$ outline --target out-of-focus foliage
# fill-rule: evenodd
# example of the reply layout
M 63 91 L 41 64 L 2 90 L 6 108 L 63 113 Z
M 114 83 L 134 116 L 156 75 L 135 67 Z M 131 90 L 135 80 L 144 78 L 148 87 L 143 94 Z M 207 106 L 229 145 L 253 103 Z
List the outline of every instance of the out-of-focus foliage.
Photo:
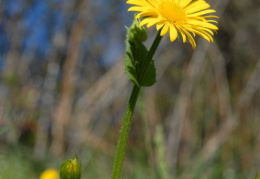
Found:
M 83 0 L 70 1 L 66 0 L 0 0 L 0 178 L 36 178 L 47 168 L 58 168 L 61 162 L 77 153 L 82 163 L 82 178 L 109 178 L 111 173 L 114 151 L 131 84 L 124 73 L 123 65 L 125 49 L 125 26 L 129 26 L 134 14 L 127 11 L 128 6 L 124 1 L 110 0 L 91 1 Z M 253 178 L 260 172 L 260 83 L 260 41 L 260 0 L 221 0 L 217 1 L 208 0 L 219 16 L 219 28 L 213 44 L 197 37 L 197 47 L 194 52 L 188 44 L 183 44 L 177 41 L 170 43 L 168 37 L 163 38 L 154 57 L 157 71 L 157 83 L 150 88 L 145 88 L 134 116 L 123 174 L 124 178 L 161 178 L 177 176 L 181 179 L 188 178 L 236 179 Z M 148 50 L 156 34 L 155 29 L 151 26 L 146 43 Z
M 0 164 L 0 178 L 4 178 L 8 179 L 15 178 L 23 179 L 30 178 L 38 178 L 37 174 L 36 176 L 37 167 L 34 167 L 32 162 L 25 157 L 25 156 L 29 156 L 27 154 L 23 154 L 20 152 L 13 152 L 11 153 L 3 152 L 3 149 L 1 145 Z

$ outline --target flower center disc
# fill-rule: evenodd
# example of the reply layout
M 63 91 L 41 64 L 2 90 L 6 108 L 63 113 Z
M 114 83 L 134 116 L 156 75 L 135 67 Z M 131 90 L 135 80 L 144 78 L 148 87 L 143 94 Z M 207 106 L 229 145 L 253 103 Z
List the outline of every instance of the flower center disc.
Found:
M 173 23 L 179 22 L 181 21 L 185 21 L 186 19 L 186 14 L 183 8 L 179 5 L 174 2 L 168 1 L 162 1 L 162 2 L 160 6 L 160 11 L 163 16 L 168 20 Z

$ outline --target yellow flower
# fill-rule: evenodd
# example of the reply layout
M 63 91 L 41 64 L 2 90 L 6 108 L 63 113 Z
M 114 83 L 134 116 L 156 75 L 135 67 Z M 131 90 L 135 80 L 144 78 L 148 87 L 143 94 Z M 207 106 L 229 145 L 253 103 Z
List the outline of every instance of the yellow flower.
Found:
M 49 169 L 45 170 L 40 176 L 40 179 L 59 179 L 59 174 L 57 170 L 53 169 Z
M 169 32 L 170 40 L 173 42 L 178 36 L 179 33 L 182 38 L 184 43 L 188 40 L 191 44 L 194 49 L 196 46 L 193 36 L 197 35 L 201 36 L 207 40 L 213 42 L 213 38 L 214 32 L 219 28 L 213 24 L 218 22 L 212 19 L 219 17 L 208 14 L 216 12 L 213 9 L 209 9 L 210 5 L 203 0 L 129 0 L 125 3 L 135 5 L 135 6 L 129 8 L 128 11 L 134 11 L 141 12 L 135 17 L 138 18 L 144 17 L 140 24 L 141 26 L 147 24 L 147 27 L 149 27 L 156 24 L 157 30 L 161 29 L 160 35 L 162 36 Z

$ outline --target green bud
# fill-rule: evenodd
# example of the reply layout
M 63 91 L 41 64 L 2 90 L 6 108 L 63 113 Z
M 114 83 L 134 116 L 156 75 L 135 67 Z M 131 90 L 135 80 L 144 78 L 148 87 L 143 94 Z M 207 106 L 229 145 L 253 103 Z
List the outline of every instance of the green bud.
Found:
M 81 165 L 78 159 L 77 154 L 75 159 L 71 159 L 67 160 L 64 162 L 62 164 L 60 168 L 60 175 L 61 179 L 80 179 L 81 177 Z
M 131 26 L 128 30 L 128 34 L 129 40 L 135 43 L 136 44 L 138 44 L 145 41 L 147 39 L 148 35 L 147 29 L 143 26 L 140 26 L 140 19 L 137 19 L 135 17 Z

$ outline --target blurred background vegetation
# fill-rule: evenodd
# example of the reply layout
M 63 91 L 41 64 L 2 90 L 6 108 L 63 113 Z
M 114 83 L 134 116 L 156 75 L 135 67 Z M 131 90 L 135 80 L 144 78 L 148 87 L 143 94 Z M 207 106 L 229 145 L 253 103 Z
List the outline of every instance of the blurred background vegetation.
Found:
M 126 32 L 125 27 L 131 24 L 133 13 L 127 12 L 128 5 L 124 1 L 114 0 L 99 0 L 95 1 L 85 0 L 0 0 L 0 179 L 38 178 L 41 172 L 48 168 L 58 169 L 63 160 L 74 157 L 75 152 L 80 157 L 83 169 L 82 178 L 110 178 L 114 154 L 121 123 L 131 88 L 131 84 L 124 73 L 123 63 L 125 46 L 124 41 Z M 256 173 L 260 171 L 260 9 L 260 0 L 208 0 L 212 7 L 216 10 L 219 17 L 219 29 L 214 38 L 215 42 L 210 44 L 201 38 L 197 38 L 197 48 L 193 51 L 190 44 L 182 44 L 180 40 L 170 44 L 168 37 L 164 37 L 154 57 L 157 69 L 157 83 L 152 87 L 143 89 L 133 120 L 124 167 L 123 178 L 148 179 L 168 178 L 191 179 L 253 179 Z M 155 28 L 151 26 L 146 46 L 150 46 L 156 34 Z

